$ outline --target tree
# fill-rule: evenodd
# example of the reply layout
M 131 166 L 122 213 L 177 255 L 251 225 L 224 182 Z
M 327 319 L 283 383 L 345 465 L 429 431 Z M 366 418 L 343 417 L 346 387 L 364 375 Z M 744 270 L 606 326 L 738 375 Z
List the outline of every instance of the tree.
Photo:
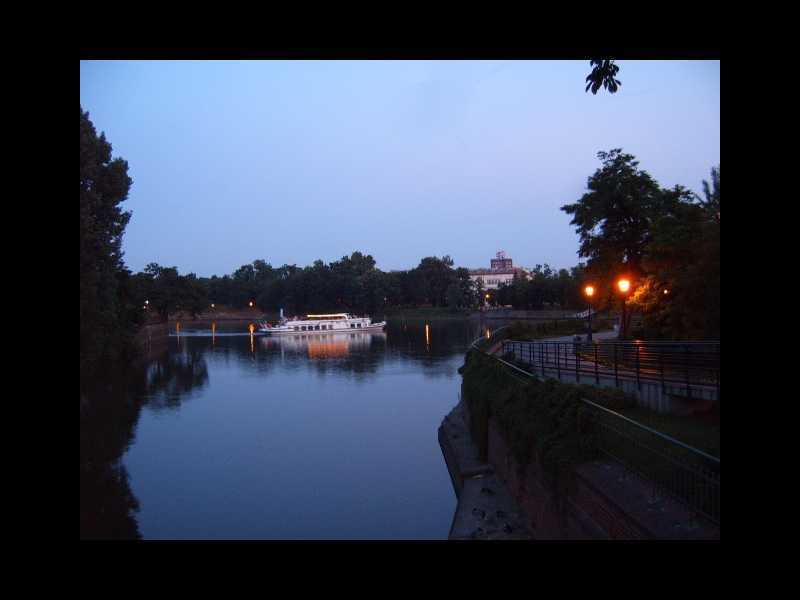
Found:
M 601 86 L 612 94 L 617 92 L 618 89 L 623 83 L 615 78 L 620 68 L 611 60 L 594 59 L 590 61 L 590 66 L 594 66 L 592 70 L 586 78 L 587 84 L 585 92 L 591 91 L 595 95 Z
M 663 215 L 654 222 L 652 236 L 643 265 L 648 273 L 630 303 L 644 313 L 644 334 L 653 337 L 663 337 L 679 339 L 720 338 L 720 169 L 716 167 L 711 170 L 712 185 L 703 180 L 705 200 L 695 195 L 691 200 L 681 193 L 681 201 L 676 203 L 670 212 Z
M 679 185 L 665 190 L 644 171 L 640 170 L 633 156 L 615 150 L 597 153 L 603 164 L 588 181 L 589 191 L 576 203 L 563 206 L 562 210 L 573 216 L 572 222 L 580 238 L 579 255 L 589 259 L 583 279 L 596 281 L 598 293 L 593 303 L 597 310 L 607 306 L 614 297 L 613 281 L 623 273 L 633 278 L 634 288 L 622 307 L 632 309 L 622 324 L 623 335 L 628 332 L 630 316 L 635 308 L 644 314 L 648 335 L 659 337 L 719 337 L 719 222 L 720 202 L 719 167 L 712 169 L 712 183 L 703 182 L 705 200 Z M 562 301 L 568 303 L 572 292 L 561 294 Z
M 598 267 L 606 269 L 621 266 L 638 272 L 649 237 L 653 217 L 656 213 L 662 200 L 662 191 L 657 183 L 647 172 L 640 170 L 634 156 L 623 153 L 621 149 L 613 149 L 609 152 L 598 152 L 598 157 L 604 164 L 588 180 L 587 187 L 589 191 L 576 203 L 564 205 L 560 209 L 573 216 L 570 224 L 575 226 L 580 239 L 579 256 L 588 258 L 588 268 L 596 271 Z
M 708 213 L 713 218 L 719 223 L 720 215 L 720 165 L 711 169 L 711 188 L 705 179 L 702 183 L 705 200 L 698 198 L 699 202 Z
M 430 303 L 434 306 L 446 306 L 446 291 L 453 279 L 454 275 L 452 267 L 454 263 L 450 256 L 446 255 L 441 258 L 435 257 L 426 257 L 422 259 L 415 270 L 422 290 L 424 290 L 426 301 Z
M 454 282 L 447 287 L 446 294 L 446 298 L 447 306 L 452 309 L 456 309 L 461 307 L 463 302 L 463 297 L 461 289 L 458 283 Z
M 101 363 L 114 362 L 133 347 L 131 339 L 135 323 L 131 320 L 126 301 L 125 282 L 130 274 L 124 266 L 121 245 L 124 231 L 132 213 L 121 210 L 120 206 L 127 198 L 132 182 L 128 174 L 128 163 L 120 157 L 112 159 L 112 147 L 102 132 L 99 137 L 88 115 L 81 107 L 80 112 L 80 364 L 81 380 L 99 368 Z
M 482 306 L 485 300 L 485 294 L 486 294 L 482 279 L 483 278 L 477 278 L 474 284 L 475 302 L 475 307 L 478 308 Z
M 653 226 L 656 220 L 675 213 L 692 195 L 679 186 L 671 190 L 662 190 L 656 181 L 646 172 L 638 168 L 639 163 L 633 155 L 623 153 L 621 148 L 607 152 L 599 152 L 598 157 L 604 164 L 587 180 L 588 191 L 578 202 L 562 206 L 561 210 L 574 216 L 570 224 L 575 225 L 580 239 L 579 256 L 588 258 L 587 275 L 600 280 L 612 281 L 618 276 L 624 274 L 637 280 L 643 280 L 642 262 L 652 237 Z M 614 298 L 612 287 L 600 286 L 596 302 L 598 307 L 608 304 Z M 623 336 L 628 330 L 629 314 L 622 324 Z

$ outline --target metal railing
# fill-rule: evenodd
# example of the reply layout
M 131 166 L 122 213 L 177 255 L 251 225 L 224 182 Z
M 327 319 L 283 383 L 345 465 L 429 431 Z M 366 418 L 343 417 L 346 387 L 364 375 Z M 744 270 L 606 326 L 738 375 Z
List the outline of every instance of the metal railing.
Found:
M 584 409 L 579 420 L 579 429 L 582 434 L 594 437 L 598 452 L 620 464 L 629 472 L 637 474 L 651 486 L 650 506 L 656 509 L 665 495 L 669 496 L 716 523 L 720 525 L 720 459 L 710 455 L 631 419 L 583 398 Z M 516 365 L 483 351 L 479 338 L 472 343 L 471 348 L 509 367 L 509 374 L 517 378 L 538 376 Z M 719 377 L 719 344 L 715 342 L 717 357 L 716 361 L 717 385 Z M 514 341 L 503 341 L 503 350 L 509 344 L 519 344 Z M 555 350 L 556 362 L 559 350 Z M 575 346 L 570 342 L 565 346 Z
M 624 381 L 635 381 L 638 386 L 643 382 L 660 384 L 662 392 L 689 397 L 704 392 L 711 393 L 717 401 L 720 396 L 720 342 L 620 342 L 616 341 L 586 342 L 564 342 L 503 340 L 502 355 L 512 353 L 516 362 L 529 365 L 536 371 L 542 374 L 550 373 L 561 379 L 562 373 L 574 375 L 576 381 L 599 384 L 601 378 L 613 378 L 617 387 Z
M 621 464 L 626 469 L 645 479 L 651 487 L 650 505 L 657 505 L 666 494 L 720 525 L 720 459 L 710 455 L 588 400 L 583 400 L 586 409 L 581 415 L 579 427 L 582 434 L 593 435 L 599 452 Z

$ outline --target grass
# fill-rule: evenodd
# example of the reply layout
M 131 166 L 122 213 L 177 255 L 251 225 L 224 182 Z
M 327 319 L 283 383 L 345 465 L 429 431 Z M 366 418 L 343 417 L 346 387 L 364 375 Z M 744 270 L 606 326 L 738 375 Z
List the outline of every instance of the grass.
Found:
M 720 458 L 720 426 L 718 414 L 680 416 L 669 414 L 660 414 L 642 407 L 637 406 L 624 408 L 618 412 L 637 422 L 713 456 Z
M 523 321 L 516 321 L 510 325 L 508 339 L 523 341 L 570 335 L 583 335 L 587 333 L 585 320 L 567 319 L 557 319 L 557 320 L 534 323 Z M 592 321 L 592 332 L 598 332 L 612 329 L 611 321 L 596 319 Z

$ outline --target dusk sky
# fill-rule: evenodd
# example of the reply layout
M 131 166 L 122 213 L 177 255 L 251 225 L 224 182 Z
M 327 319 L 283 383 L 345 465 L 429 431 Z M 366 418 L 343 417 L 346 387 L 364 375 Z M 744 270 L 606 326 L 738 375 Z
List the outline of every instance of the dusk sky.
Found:
M 136 273 L 151 261 L 203 276 L 228 274 L 260 257 L 275 266 L 337 260 L 357 250 L 373 255 L 381 270 L 411 269 L 425 256 L 450 254 L 457 266 L 485 267 L 500 248 L 520 267 L 546 263 L 557 268 L 577 265 L 578 238 L 560 206 L 577 201 L 586 190 L 587 179 L 600 165 L 596 152 L 619 147 L 638 158 L 642 167 L 665 188 L 680 184 L 700 193 L 701 182 L 720 161 L 720 61 L 617 61 L 622 86 L 617 94 L 583 92 L 590 61 L 81 61 L 80 103 L 99 132 L 105 132 L 115 155 L 128 160 L 133 186 L 123 208 L 133 213 L 124 238 L 125 265 Z

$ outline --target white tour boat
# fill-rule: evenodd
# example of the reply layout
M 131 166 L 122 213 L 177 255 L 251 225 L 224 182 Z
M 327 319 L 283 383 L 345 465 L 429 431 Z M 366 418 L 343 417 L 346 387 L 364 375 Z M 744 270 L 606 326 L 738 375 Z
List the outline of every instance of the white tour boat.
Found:
M 266 322 L 259 323 L 258 331 L 270 335 L 291 335 L 309 333 L 336 333 L 368 331 L 382 331 L 387 322 L 372 323 L 370 317 L 355 317 L 347 313 L 307 315 L 303 318 L 287 319 L 283 317 L 283 309 L 278 323 L 271 325 Z

